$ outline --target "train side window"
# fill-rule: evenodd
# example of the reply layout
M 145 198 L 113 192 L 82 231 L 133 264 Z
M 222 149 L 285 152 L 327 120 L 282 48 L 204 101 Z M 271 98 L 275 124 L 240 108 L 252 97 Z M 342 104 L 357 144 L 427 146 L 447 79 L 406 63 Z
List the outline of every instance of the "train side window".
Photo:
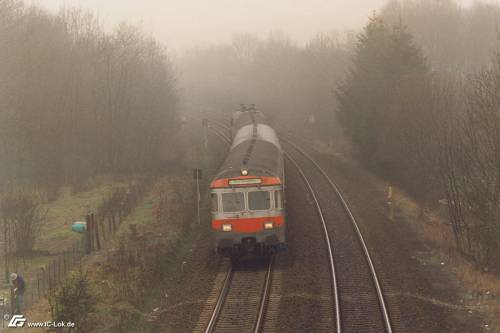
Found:
M 275 202 L 275 206 L 278 210 L 279 209 L 283 208 L 283 194 L 282 190 L 276 190 L 274 193 L 275 197 L 274 198 Z
M 245 210 L 244 193 L 240 192 L 233 192 L 231 193 L 223 193 L 222 196 L 222 203 L 223 211 L 226 212 L 238 212 L 243 211 Z
M 211 206 L 212 212 L 218 212 L 218 195 L 215 193 L 211 193 Z
M 266 210 L 270 209 L 270 192 L 266 191 L 253 191 L 248 193 L 248 197 L 249 209 L 252 210 Z

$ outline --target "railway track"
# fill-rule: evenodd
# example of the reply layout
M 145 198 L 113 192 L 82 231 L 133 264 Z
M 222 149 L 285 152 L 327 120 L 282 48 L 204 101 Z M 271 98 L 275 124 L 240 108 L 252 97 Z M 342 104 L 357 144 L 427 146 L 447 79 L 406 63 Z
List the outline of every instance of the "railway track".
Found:
M 266 312 L 271 292 L 271 286 L 274 263 L 274 255 L 267 260 L 265 267 L 262 262 L 240 263 L 231 263 L 228 268 L 224 279 L 204 333 L 221 332 L 251 332 L 258 333 L 263 331 L 264 325 L 266 320 L 275 319 L 270 314 Z M 230 138 L 222 131 L 215 128 L 210 128 L 213 133 L 228 145 L 230 145 Z
M 289 158 L 302 176 L 308 187 L 317 205 L 328 222 L 325 231 L 325 237 L 330 238 L 333 245 L 332 249 L 338 285 L 340 332 L 383 332 L 392 333 L 392 326 L 382 289 L 370 254 L 355 218 L 350 209 L 347 201 L 343 196 L 338 187 L 318 163 L 302 148 L 289 140 L 281 138 L 286 144 Z
M 238 263 L 232 265 L 228 270 L 222 287 L 208 324 L 205 330 L 206 333 L 215 332 L 261 332 L 263 327 L 267 304 L 271 286 L 271 282 L 274 258 L 272 256 L 265 264 L 261 262 L 256 262 L 240 264 Z
M 332 287 L 332 300 L 334 304 L 336 327 L 336 332 L 393 332 L 391 321 L 377 273 L 367 246 L 357 222 L 339 188 L 322 168 L 303 148 L 286 138 L 281 138 L 287 145 L 286 156 L 300 174 L 311 195 L 324 231 L 324 238 L 327 245 Z M 223 123 L 211 120 L 220 134 L 229 129 Z

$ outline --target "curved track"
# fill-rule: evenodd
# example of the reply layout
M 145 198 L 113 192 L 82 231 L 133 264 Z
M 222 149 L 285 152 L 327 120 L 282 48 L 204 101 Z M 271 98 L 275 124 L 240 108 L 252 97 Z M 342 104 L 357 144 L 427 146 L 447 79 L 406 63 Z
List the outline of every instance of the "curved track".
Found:
M 333 244 L 333 253 L 336 265 L 340 299 L 340 312 L 342 331 L 347 332 L 383 332 L 392 333 L 392 326 L 385 300 L 372 259 L 360 230 L 347 202 L 336 185 L 316 161 L 304 150 L 292 142 L 282 138 L 282 142 L 286 142 L 291 157 L 308 185 L 316 190 L 316 197 L 328 221 L 328 232 Z
M 357 222 L 339 188 L 317 162 L 303 149 L 292 141 L 282 137 L 281 139 L 288 147 L 286 155 L 302 177 L 312 197 L 322 224 L 329 254 L 329 263 L 332 279 L 333 298 L 335 305 L 336 332 L 393 332 L 391 321 L 377 273 L 367 246 Z M 210 122 L 220 128 L 223 131 L 213 130 L 222 133 L 229 128 L 223 123 L 211 120 Z

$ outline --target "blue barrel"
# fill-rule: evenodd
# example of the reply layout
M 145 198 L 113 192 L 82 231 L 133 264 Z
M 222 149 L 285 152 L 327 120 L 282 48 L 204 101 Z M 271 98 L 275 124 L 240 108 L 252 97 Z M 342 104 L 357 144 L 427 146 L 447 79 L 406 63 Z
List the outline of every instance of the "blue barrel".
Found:
M 86 229 L 86 222 L 76 222 L 72 224 L 71 229 L 73 231 L 79 233 L 84 233 Z

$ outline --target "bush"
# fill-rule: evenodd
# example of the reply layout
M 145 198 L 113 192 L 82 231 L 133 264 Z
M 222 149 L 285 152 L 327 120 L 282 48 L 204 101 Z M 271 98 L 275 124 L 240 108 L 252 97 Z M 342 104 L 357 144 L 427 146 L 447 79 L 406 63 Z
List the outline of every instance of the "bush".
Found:
M 91 330 L 90 322 L 87 320 L 89 313 L 93 310 L 95 301 L 93 296 L 90 291 L 88 280 L 80 269 L 78 272 L 66 279 L 62 286 L 49 295 L 49 302 L 53 321 L 74 322 L 76 325 L 76 330 L 79 332 L 87 332 Z
M 3 224 L 3 232 L 4 240 L 8 245 L 9 249 L 19 256 L 26 256 L 32 253 L 35 245 L 36 239 L 40 233 L 40 230 L 45 220 L 47 211 L 42 208 L 39 197 L 35 192 L 23 191 L 17 191 L 3 196 L 0 201 L 0 212 Z

